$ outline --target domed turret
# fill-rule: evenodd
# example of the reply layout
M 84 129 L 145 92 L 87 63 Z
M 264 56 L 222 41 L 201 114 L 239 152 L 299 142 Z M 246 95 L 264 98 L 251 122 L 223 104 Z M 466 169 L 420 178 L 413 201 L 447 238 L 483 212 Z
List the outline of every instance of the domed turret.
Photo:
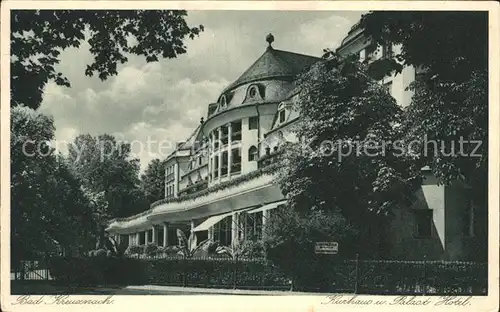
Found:
M 274 37 L 270 32 L 266 37 L 266 41 L 267 41 L 269 45 L 268 44 L 268 48 L 272 48 L 272 44 L 274 41 Z

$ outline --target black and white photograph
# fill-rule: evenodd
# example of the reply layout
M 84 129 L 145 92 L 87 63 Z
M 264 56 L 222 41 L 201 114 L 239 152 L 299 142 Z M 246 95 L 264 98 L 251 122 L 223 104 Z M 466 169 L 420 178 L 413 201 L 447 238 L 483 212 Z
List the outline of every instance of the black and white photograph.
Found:
M 395 9 L 358 5 L 355 10 L 342 6 L 293 6 L 227 2 L 224 6 L 211 2 L 210 10 L 192 4 L 147 8 L 137 2 L 110 1 L 105 8 L 90 0 L 88 8 L 40 4 L 17 7 L 13 0 L 2 6 L 2 36 L 11 40 L 2 44 L 2 263 L 2 294 L 10 300 L 7 312 L 50 305 L 59 308 L 82 304 L 118 309 L 120 298 L 155 298 L 167 304 L 174 295 L 232 295 L 257 305 L 261 296 L 319 296 L 321 307 L 310 306 L 308 312 L 352 306 L 457 308 L 474 310 L 474 300 L 489 300 L 483 311 L 498 309 L 498 107 L 498 79 L 498 55 L 491 57 L 498 48 L 498 4 L 483 2 L 484 9 Z

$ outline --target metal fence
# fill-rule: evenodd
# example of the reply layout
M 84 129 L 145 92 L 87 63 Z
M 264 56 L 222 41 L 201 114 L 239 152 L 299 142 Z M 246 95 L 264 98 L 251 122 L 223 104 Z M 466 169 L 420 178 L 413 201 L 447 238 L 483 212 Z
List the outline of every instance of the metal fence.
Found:
M 98 261 L 92 261 L 97 258 L 79 258 L 79 264 L 93 262 L 86 266 L 87 270 L 100 271 L 104 263 L 106 268 L 102 275 L 110 276 L 137 273 L 141 276 L 140 280 L 145 284 L 172 286 L 184 286 L 214 288 L 268 289 L 316 291 L 340 293 L 408 295 L 487 295 L 488 277 L 487 263 L 455 261 L 432 261 L 370 260 L 364 259 L 344 260 L 328 258 L 310 275 L 306 279 L 302 271 L 292 277 L 271 262 L 264 259 L 231 258 L 219 255 L 203 257 L 189 258 L 177 255 L 160 255 L 155 256 L 135 255 L 129 260 L 125 259 L 107 264 L 109 260 L 102 258 Z M 51 271 L 46 261 L 32 261 L 23 261 L 11 270 L 11 280 L 52 280 Z M 82 270 L 82 265 L 75 265 L 75 270 Z M 114 272 L 109 275 L 110 266 Z M 60 278 L 59 274 L 54 276 L 56 280 Z M 68 258 L 65 263 L 72 262 Z M 116 265 L 124 266 L 116 269 Z
M 53 279 L 50 273 L 50 270 L 47 261 L 43 260 L 23 260 L 15 264 L 11 269 L 10 276 L 11 280 L 29 280 L 33 281 L 38 280 L 51 280 Z
M 487 295 L 488 277 L 487 263 L 456 261 L 429 261 L 425 260 L 417 261 L 385 260 L 344 260 L 330 261 L 330 271 L 325 272 L 325 278 L 329 284 L 327 287 L 330 292 L 346 292 L 362 294 L 423 295 Z

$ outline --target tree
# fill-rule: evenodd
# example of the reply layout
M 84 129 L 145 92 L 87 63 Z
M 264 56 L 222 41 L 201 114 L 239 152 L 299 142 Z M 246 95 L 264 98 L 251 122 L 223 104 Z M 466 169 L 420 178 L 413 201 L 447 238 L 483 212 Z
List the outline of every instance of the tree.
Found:
M 47 142 L 53 138 L 54 134 L 53 120 L 29 108 L 23 107 L 16 107 L 11 110 L 11 230 L 12 257 L 13 261 L 35 257 L 59 249 L 68 253 L 78 252 L 86 248 L 93 239 L 89 236 L 92 224 L 92 217 L 90 208 L 77 180 L 73 177 L 64 160 L 59 156 L 55 156 Z
M 283 160 L 283 166 L 278 175 L 278 182 L 290 208 L 303 216 L 315 211 L 322 211 L 341 214 L 351 224 L 360 231 L 360 240 L 367 244 L 362 251 L 372 255 L 383 255 L 385 249 L 382 229 L 394 210 L 411 204 L 414 198 L 414 191 L 419 182 L 419 170 L 415 169 L 403 148 L 394 144 L 401 135 L 398 128 L 402 111 L 385 89 L 366 74 L 366 69 L 353 58 L 342 59 L 336 55 L 330 60 L 318 63 L 311 70 L 299 76 L 297 83 L 299 90 L 298 99 L 292 108 L 298 111 L 301 117 L 296 126 L 295 131 L 301 143 L 287 146 Z
M 158 159 L 153 159 L 148 165 L 144 173 L 141 177 L 142 187 L 145 194 L 147 200 L 151 203 L 164 198 L 165 169 L 163 162 Z
M 86 38 L 90 46 L 90 51 L 94 57 L 93 63 L 87 66 L 85 73 L 88 76 L 98 75 L 101 80 L 117 74 L 117 66 L 128 61 L 127 54 L 143 55 L 147 62 L 158 61 L 159 57 L 174 58 L 187 52 L 184 40 L 188 37 L 192 39 L 203 30 L 203 26 L 189 27 L 185 20 L 187 12 L 183 10 L 12 10 L 11 14 L 11 106 L 24 105 L 35 109 L 39 107 L 42 101 L 44 86 L 50 81 L 54 81 L 57 85 L 70 87 L 70 81 L 54 67 L 60 61 L 58 57 L 63 50 L 70 47 L 79 47 Z
M 130 144 L 122 142 L 117 142 L 113 136 L 105 134 L 94 137 L 88 134 L 77 136 L 72 144 L 68 147 L 68 161 L 75 175 L 89 191 L 97 194 L 102 192 L 107 205 L 105 212 L 102 212 L 102 220 L 117 217 L 125 217 L 145 210 L 147 205 L 140 187 L 139 172 L 140 168 L 138 159 L 131 159 L 130 151 Z
M 325 265 L 332 265 L 323 257 L 315 255 L 315 242 L 336 241 L 342 247 L 338 255 L 343 258 L 349 258 L 354 256 L 358 232 L 355 227 L 338 212 L 324 211 L 319 210 L 299 213 L 293 209 L 279 208 L 272 215 L 264 230 L 264 242 L 267 258 L 293 277 L 296 289 L 318 286 L 327 287 L 323 282 L 327 282 L 329 278 L 323 279 L 329 273 L 325 271 Z
M 416 142 L 414 151 L 421 166 L 429 166 L 440 182 L 446 185 L 457 181 L 471 185 L 476 202 L 486 204 L 487 193 L 488 110 L 488 12 L 402 12 L 378 11 L 363 16 L 361 23 L 367 36 L 373 38 L 376 43 L 397 45 L 401 47 L 400 52 L 394 56 L 401 64 L 413 66 L 420 70 L 419 78 L 408 87 L 415 92 L 411 104 L 405 111 L 402 124 L 407 142 Z M 425 142 L 438 142 L 438 148 L 432 143 Z M 479 146 L 475 142 L 481 142 Z

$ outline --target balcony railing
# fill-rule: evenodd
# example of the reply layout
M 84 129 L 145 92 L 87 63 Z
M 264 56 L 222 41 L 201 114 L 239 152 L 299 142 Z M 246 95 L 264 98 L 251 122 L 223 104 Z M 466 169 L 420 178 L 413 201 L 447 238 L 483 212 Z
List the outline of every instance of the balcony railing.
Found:
M 235 174 L 241 172 L 241 163 L 233 163 L 231 167 L 231 174 Z
M 279 167 L 279 163 L 275 163 L 264 168 L 261 168 L 244 175 L 242 175 L 234 179 L 229 180 L 201 190 L 193 193 L 183 195 L 176 198 L 171 199 L 167 200 L 167 199 L 160 200 L 151 204 L 151 208 L 167 203 L 174 202 L 180 202 L 186 200 L 194 199 L 205 195 L 214 192 L 235 186 L 239 184 L 256 178 L 261 176 L 265 174 L 270 174 L 275 172 Z M 214 175 L 218 174 L 215 171 Z
M 263 156 L 259 159 L 258 160 L 258 168 L 263 168 L 268 166 L 277 162 L 284 151 L 285 150 L 281 149 L 279 150 Z
M 179 194 L 180 196 L 194 193 L 202 190 L 207 188 L 208 186 L 208 180 L 206 179 L 204 180 L 198 181 L 193 184 L 189 185 L 185 188 L 179 191 Z
M 233 132 L 231 138 L 232 141 L 241 141 L 241 130 L 240 130 Z
M 201 189 L 187 194 L 185 192 L 187 188 L 183 190 L 184 193 L 175 198 L 166 198 L 152 203 L 149 209 L 141 213 L 129 217 L 121 218 L 116 218 L 109 221 L 108 226 L 110 226 L 114 223 L 119 222 L 127 222 L 141 218 L 150 215 L 155 207 L 166 204 L 173 203 L 182 203 L 196 200 L 209 194 L 215 193 L 229 189 L 254 180 L 266 175 L 274 174 L 279 167 L 279 163 L 276 163 L 267 167 L 258 169 L 247 174 L 241 175 L 233 179 L 207 187 Z M 112 226 L 120 226 L 116 224 Z

